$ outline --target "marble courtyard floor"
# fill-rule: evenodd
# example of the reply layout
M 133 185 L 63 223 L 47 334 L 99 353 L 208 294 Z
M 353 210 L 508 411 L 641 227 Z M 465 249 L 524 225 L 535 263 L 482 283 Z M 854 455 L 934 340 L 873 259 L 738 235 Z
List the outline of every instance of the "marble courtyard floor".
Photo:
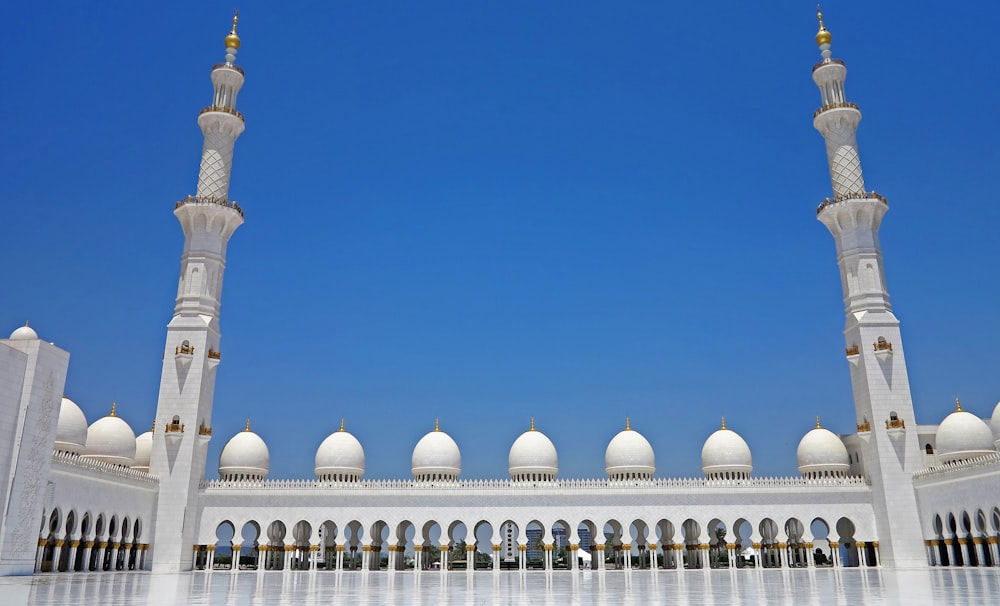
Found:
M 0 578 L 0 602 L 3 606 L 94 605 L 183 604 L 280 605 L 347 604 L 351 605 L 412 604 L 510 605 L 555 606 L 583 604 L 796 604 L 829 604 L 833 605 L 880 604 L 918 605 L 923 604 L 973 605 L 1000 604 L 1000 568 L 939 568 L 923 570 L 855 569 L 730 570 L 632 571 L 477 572 L 473 574 L 461 572 L 305 572 L 230 573 L 226 571 L 162 574 L 140 572 L 66 573 Z

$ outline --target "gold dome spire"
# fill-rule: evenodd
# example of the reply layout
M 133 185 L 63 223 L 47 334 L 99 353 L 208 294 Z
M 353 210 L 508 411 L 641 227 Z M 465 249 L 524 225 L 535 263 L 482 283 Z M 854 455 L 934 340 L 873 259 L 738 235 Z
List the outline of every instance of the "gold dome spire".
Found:
M 721 417 L 721 425 L 720 429 L 724 430 L 727 429 L 725 421 L 725 416 Z
M 823 15 L 821 11 L 820 5 L 817 5 L 817 17 L 819 24 L 819 29 L 816 35 L 816 43 L 821 46 L 825 44 L 829 44 L 832 40 L 832 35 L 825 27 L 823 21 Z
M 247 432 L 251 431 L 250 425 L 250 421 L 249 417 L 246 421 L 245 430 L 243 430 Z
M 440 428 L 439 418 L 436 418 L 435 421 L 435 426 L 434 431 L 441 431 Z
M 628 417 L 626 417 L 626 421 L 625 430 L 631 430 L 630 422 L 630 418 Z
M 816 419 L 816 427 L 817 429 L 822 428 L 820 421 L 820 418 L 817 414 Z
M 534 417 L 532 417 L 530 423 L 530 431 L 536 431 Z
M 340 422 L 340 426 L 339 430 L 340 432 L 344 432 L 345 430 L 345 422 L 343 417 Z
M 116 402 L 113 402 L 111 406 L 111 410 L 109 416 L 112 417 L 116 417 Z
M 238 8 L 234 12 L 234 16 L 232 22 L 232 28 L 230 33 L 225 37 L 225 44 L 227 48 L 239 49 L 240 45 L 240 39 L 236 32 L 238 20 Z
M 955 401 L 956 405 L 956 412 L 963 412 L 959 398 L 956 397 Z

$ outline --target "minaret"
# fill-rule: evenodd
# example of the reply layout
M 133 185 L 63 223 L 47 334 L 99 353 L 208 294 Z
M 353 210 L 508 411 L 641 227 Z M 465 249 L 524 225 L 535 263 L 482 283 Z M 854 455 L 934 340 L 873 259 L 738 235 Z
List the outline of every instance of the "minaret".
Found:
M 843 290 L 846 318 L 845 337 L 857 417 L 863 468 L 872 488 L 877 537 L 855 537 L 859 540 L 878 541 L 881 562 L 897 566 L 927 566 L 911 474 L 919 468 L 921 459 L 899 325 L 890 305 L 878 235 L 880 223 L 888 208 L 885 198 L 865 188 L 855 132 L 862 117 L 858 106 L 846 100 L 844 85 L 847 70 L 843 61 L 831 57 L 831 37 L 819 12 L 819 29 L 816 38 L 823 59 L 813 67 L 813 78 L 821 92 L 823 106 L 814 113 L 814 126 L 824 136 L 834 196 L 819 205 L 817 216 L 835 238 Z
M 211 105 L 201 110 L 197 122 L 205 136 L 196 194 L 177 202 L 174 211 L 185 233 L 179 284 L 174 313 L 168 327 L 153 436 L 150 472 L 160 478 L 154 535 L 151 541 L 153 569 L 162 572 L 190 570 L 198 515 L 198 486 L 204 475 L 208 442 L 211 436 L 211 419 L 216 371 L 221 359 L 219 317 L 222 283 L 228 240 L 243 221 L 243 210 L 228 198 L 234 142 L 244 129 L 244 117 L 235 108 L 236 97 L 244 81 L 243 70 L 234 63 L 241 39 L 236 34 L 237 17 L 233 16 L 233 28 L 225 40 L 225 61 L 214 66 L 211 73 L 214 95 Z

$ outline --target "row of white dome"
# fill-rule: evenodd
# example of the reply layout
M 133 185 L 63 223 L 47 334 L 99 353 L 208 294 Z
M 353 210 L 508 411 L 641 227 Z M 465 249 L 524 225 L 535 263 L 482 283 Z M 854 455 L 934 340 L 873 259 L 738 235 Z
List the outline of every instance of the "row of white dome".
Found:
M 110 414 L 89 426 L 81 409 L 68 398 L 62 398 L 55 449 L 110 463 L 148 471 L 152 445 L 152 429 L 136 437 L 130 426 L 116 414 L 114 404 Z M 938 458 L 943 464 L 993 454 L 1000 445 L 1000 406 L 998 402 L 989 424 L 958 406 L 939 425 L 936 436 Z M 817 418 L 817 425 L 802 438 L 797 449 L 798 469 L 804 477 L 844 477 L 851 463 L 841 437 L 820 426 Z M 749 447 L 739 434 L 726 427 L 723 419 L 722 427 L 709 436 L 702 449 L 702 465 L 705 476 L 712 479 L 739 479 L 749 477 L 752 471 L 752 457 Z M 342 421 L 340 429 L 321 442 L 315 457 L 315 473 L 318 479 L 329 481 L 358 481 L 366 469 L 364 450 L 358 439 L 345 430 Z M 606 473 L 610 479 L 650 479 L 655 471 L 655 455 L 649 442 L 626 421 L 626 427 L 611 440 L 605 452 Z M 411 468 L 414 479 L 424 481 L 457 479 L 461 471 L 461 455 L 458 444 L 435 423 L 435 429 L 421 438 L 413 450 Z M 546 435 L 536 430 L 532 421 L 531 428 L 516 439 L 509 452 L 509 475 L 516 480 L 552 480 L 558 472 L 558 457 L 554 445 Z M 246 428 L 228 441 L 220 455 L 219 474 L 223 480 L 264 479 L 269 472 L 269 451 L 263 439 L 251 430 L 248 422 Z

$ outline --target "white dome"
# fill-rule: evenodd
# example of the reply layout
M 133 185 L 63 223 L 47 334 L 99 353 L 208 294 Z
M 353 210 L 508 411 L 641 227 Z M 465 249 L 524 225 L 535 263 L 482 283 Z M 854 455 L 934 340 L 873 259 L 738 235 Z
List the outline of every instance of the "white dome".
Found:
M 153 435 L 152 431 L 147 431 L 136 438 L 136 447 L 134 461 L 132 468 L 141 471 L 148 472 L 150 463 L 152 446 Z
M 228 441 L 221 452 L 218 471 L 221 479 L 231 481 L 248 479 L 259 480 L 266 478 L 269 470 L 269 451 L 265 443 L 257 434 L 250 430 L 248 421 L 245 430 L 236 434 Z
M 459 476 L 461 469 L 461 456 L 459 448 L 453 439 L 436 425 L 436 429 L 423 436 L 414 448 L 411 460 L 413 477 L 418 480 L 440 480 L 455 479 Z
M 554 479 L 558 471 L 558 458 L 556 449 L 550 439 L 544 433 L 535 430 L 533 420 L 531 428 L 519 436 L 512 446 L 509 453 L 509 472 L 512 479 L 519 480 L 549 480 Z
M 10 340 L 33 340 L 38 339 L 37 333 L 26 323 L 25 325 L 14 330 L 9 337 Z
M 850 459 L 846 448 L 841 439 L 834 433 L 820 426 L 817 418 L 817 426 L 806 434 L 801 440 L 798 446 L 797 453 L 798 468 L 802 476 L 808 478 L 837 477 L 846 477 L 850 467 Z
M 938 459 L 944 463 L 959 461 L 984 456 L 996 452 L 992 430 L 983 420 L 972 414 L 962 410 L 960 404 L 956 401 L 956 411 L 948 415 L 941 423 L 938 428 L 935 441 L 938 453 Z
M 1000 449 L 1000 403 L 998 403 L 994 409 L 991 419 L 991 427 L 995 445 Z
M 703 472 L 707 478 L 716 479 L 744 479 L 749 477 L 752 471 L 752 459 L 751 452 L 747 444 L 739 434 L 727 428 L 723 422 L 722 428 L 712 433 L 704 443 L 701 456 L 702 460 Z
M 610 442 L 605 452 L 606 472 L 610 479 L 628 479 L 639 478 L 648 479 L 652 477 L 655 471 L 655 457 L 653 449 L 649 443 L 639 432 L 632 430 L 627 421 L 626 429 L 618 433 Z
M 318 479 L 330 481 L 358 481 L 364 473 L 365 465 L 365 455 L 361 443 L 350 433 L 345 431 L 342 422 L 340 430 L 329 435 L 320 445 L 315 456 L 315 473 Z
M 134 462 L 136 443 L 135 433 L 125 421 L 116 415 L 114 404 L 111 413 L 91 424 L 89 428 L 83 457 L 116 465 L 131 466 Z
M 57 427 L 57 433 L 54 447 L 55 451 L 77 454 L 81 454 L 85 451 L 88 435 L 88 423 L 83 411 L 71 400 L 64 396 L 61 401 Z

